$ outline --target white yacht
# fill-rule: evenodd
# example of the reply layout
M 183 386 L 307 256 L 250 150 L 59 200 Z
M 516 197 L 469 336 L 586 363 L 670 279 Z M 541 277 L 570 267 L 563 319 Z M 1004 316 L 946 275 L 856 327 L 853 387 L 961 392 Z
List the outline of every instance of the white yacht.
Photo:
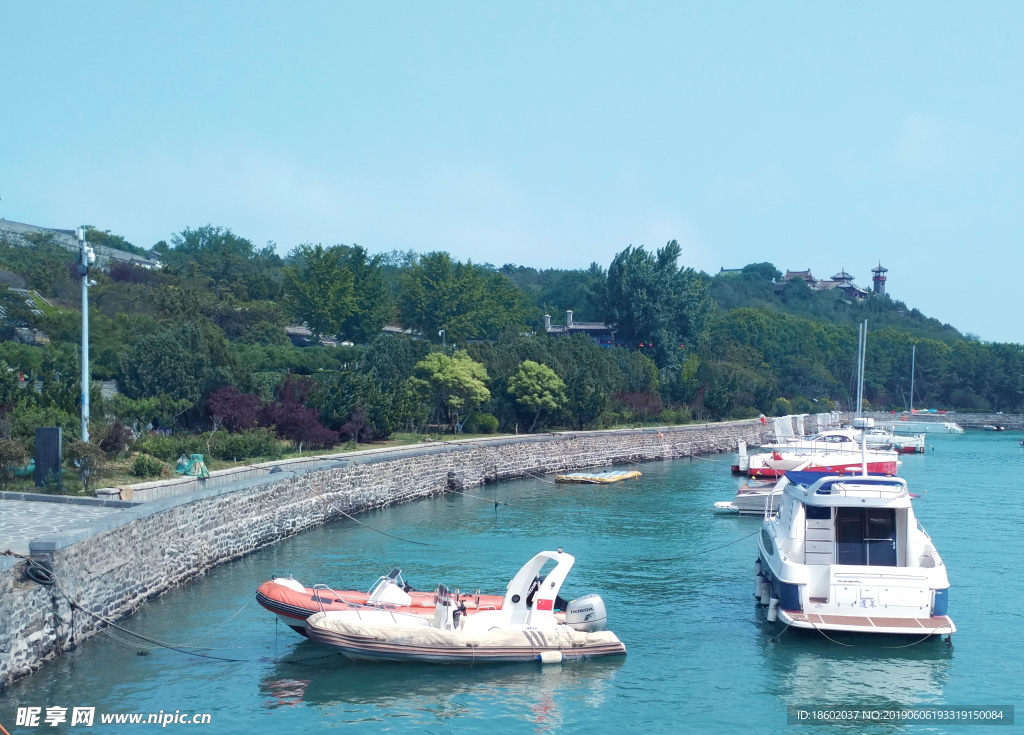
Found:
M 758 540 L 759 557 L 755 565 L 755 593 L 768 608 L 768 618 L 794 627 L 820 630 L 912 635 L 921 636 L 951 634 L 957 630 L 948 615 L 949 583 L 945 566 L 932 540 L 916 520 L 905 479 L 897 477 L 827 475 L 819 472 L 790 471 L 779 481 L 780 501 L 767 507 Z
M 880 421 L 878 425 L 894 432 L 930 433 L 963 434 L 965 430 L 955 422 L 945 421 L 923 421 L 905 418 L 895 421 Z
M 762 445 L 765 449 L 788 450 L 804 450 L 809 449 L 821 452 L 857 451 L 862 438 L 866 439 L 866 445 L 869 450 L 894 450 L 901 453 L 923 453 L 925 440 L 924 434 L 909 436 L 899 435 L 885 428 L 871 428 L 863 430 L 849 427 L 823 431 L 815 435 L 806 437 L 792 437 L 776 444 Z

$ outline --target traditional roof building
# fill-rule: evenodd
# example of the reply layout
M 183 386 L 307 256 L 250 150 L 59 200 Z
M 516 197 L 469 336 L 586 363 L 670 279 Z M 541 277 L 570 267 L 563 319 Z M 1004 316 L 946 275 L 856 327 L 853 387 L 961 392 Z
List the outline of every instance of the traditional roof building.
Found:
M 873 292 L 878 295 L 885 295 L 885 288 L 886 278 L 885 273 L 889 270 L 881 266 L 880 261 L 879 264 L 875 269 L 872 269 L 873 277 Z
M 566 310 L 566 322 L 565 326 L 551 324 L 551 316 L 545 313 L 544 317 L 545 331 L 551 336 L 564 336 L 579 333 L 587 334 L 598 344 L 603 347 L 608 348 L 615 346 L 615 331 L 610 325 L 596 322 L 575 322 L 573 318 L 573 310 Z
M 816 279 L 809 269 L 801 271 L 792 271 L 788 270 L 780 281 L 776 283 L 774 288 L 777 293 L 781 293 L 788 282 L 799 279 L 804 281 L 812 290 L 819 291 L 840 290 L 847 299 L 863 299 L 872 293 L 869 290 L 858 286 L 853 281 L 854 277 L 843 269 L 837 274 L 828 279 Z M 876 276 L 875 293 L 879 293 Z M 881 293 L 884 293 L 884 276 L 883 285 Z

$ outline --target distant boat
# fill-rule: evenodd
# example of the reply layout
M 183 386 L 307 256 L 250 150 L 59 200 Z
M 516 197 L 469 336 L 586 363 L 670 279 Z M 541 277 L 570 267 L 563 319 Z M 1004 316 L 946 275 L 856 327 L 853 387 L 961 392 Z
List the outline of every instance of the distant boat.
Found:
M 954 422 L 926 421 L 914 421 L 905 416 L 897 421 L 880 421 L 877 425 L 895 432 L 907 432 L 915 434 L 924 433 L 964 434 L 964 429 Z

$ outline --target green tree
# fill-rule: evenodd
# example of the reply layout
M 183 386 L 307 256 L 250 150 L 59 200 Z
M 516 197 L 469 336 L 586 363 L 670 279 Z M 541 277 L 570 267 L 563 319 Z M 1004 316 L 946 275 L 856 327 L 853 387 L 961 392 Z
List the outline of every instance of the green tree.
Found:
M 393 311 L 389 288 L 384 275 L 383 256 L 377 255 L 371 257 L 364 248 L 357 246 L 338 246 L 340 250 L 339 263 L 353 274 L 354 307 L 352 313 L 341 321 L 339 335 L 358 344 L 370 343 L 380 335 L 382 328 L 391 320 Z
M 236 235 L 229 229 L 207 225 L 194 229 L 187 228 L 172 237 L 173 248 L 163 250 L 160 255 L 169 270 L 181 279 L 212 283 L 214 296 L 218 299 L 229 293 L 241 300 L 273 300 L 281 297 L 282 289 L 280 274 L 282 262 L 271 243 L 259 250 L 247 239 Z
M 399 318 L 402 325 L 415 331 L 427 339 L 436 342 L 446 341 L 453 344 L 464 344 L 469 338 L 498 336 L 505 329 L 524 325 L 529 313 L 523 293 L 503 275 L 471 264 L 453 261 L 447 253 L 435 252 L 420 257 L 403 268 L 400 277 Z M 443 329 L 445 337 L 438 335 Z
M 515 397 L 519 405 L 533 413 L 533 419 L 527 432 L 533 432 L 542 413 L 552 415 L 565 405 L 565 384 L 549 366 L 526 360 L 520 366 L 518 371 L 509 382 L 508 392 Z
M 617 254 L 609 267 L 606 281 L 601 292 L 605 321 L 616 328 L 619 339 L 632 348 L 643 344 L 654 351 L 654 358 L 660 368 L 675 363 L 680 349 L 686 346 L 701 346 L 706 342 L 715 308 L 709 288 L 702 275 L 689 268 L 681 268 L 676 265 L 682 249 L 674 239 L 653 256 L 642 247 L 629 247 Z
M 490 392 L 486 386 L 488 376 L 485 367 L 471 358 L 465 351 L 456 351 L 451 357 L 439 352 L 432 353 L 416 364 L 414 377 L 410 381 L 413 388 L 431 405 L 438 424 L 445 420 L 457 433 L 460 416 L 464 416 L 490 398 Z
M 338 334 L 346 320 L 356 313 L 355 279 L 351 269 L 342 263 L 343 250 L 338 246 L 327 248 L 319 245 L 301 245 L 290 256 L 291 264 L 284 268 L 287 295 L 296 314 L 306 322 L 310 330 L 317 336 L 334 336 Z
M 556 340 L 554 350 L 560 376 L 565 384 L 565 409 L 580 430 L 593 423 L 607 408 L 611 397 L 623 388 L 624 377 L 612 352 L 599 346 L 585 334 L 574 334 L 570 337 Z
M 133 399 L 160 397 L 166 396 L 173 402 L 186 402 L 190 406 L 195 405 L 203 394 L 210 374 L 210 360 L 205 347 L 201 328 L 193 323 L 184 323 L 177 329 L 164 329 L 141 338 L 121 359 L 121 386 L 126 396 Z

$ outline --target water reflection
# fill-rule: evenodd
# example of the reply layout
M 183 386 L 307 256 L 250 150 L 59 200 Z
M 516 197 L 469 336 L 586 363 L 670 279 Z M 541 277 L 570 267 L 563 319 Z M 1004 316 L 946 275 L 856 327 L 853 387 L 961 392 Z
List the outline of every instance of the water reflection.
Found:
M 559 665 L 521 664 L 499 664 L 468 666 L 440 666 L 427 664 L 352 662 L 340 656 L 298 664 L 278 663 L 259 682 L 259 690 L 265 709 L 310 706 L 321 708 L 346 721 L 359 721 L 386 716 L 409 716 L 417 712 L 427 721 L 447 720 L 455 717 L 480 716 L 499 708 L 508 716 L 530 723 L 541 733 L 563 725 L 564 704 L 569 700 L 586 707 L 600 708 L 605 704 L 612 679 L 624 663 L 625 658 L 570 662 Z M 308 641 L 295 646 L 288 658 L 297 661 L 322 655 L 323 649 Z
M 953 654 L 938 636 L 903 649 L 882 647 L 905 645 L 914 641 L 892 637 L 881 638 L 868 635 L 847 635 L 835 638 L 848 646 L 843 646 L 827 641 L 818 632 L 790 629 L 780 638 L 781 628 L 762 637 L 763 654 L 776 682 L 772 689 L 787 705 L 828 704 L 870 704 L 880 706 L 940 702 L 951 673 Z

